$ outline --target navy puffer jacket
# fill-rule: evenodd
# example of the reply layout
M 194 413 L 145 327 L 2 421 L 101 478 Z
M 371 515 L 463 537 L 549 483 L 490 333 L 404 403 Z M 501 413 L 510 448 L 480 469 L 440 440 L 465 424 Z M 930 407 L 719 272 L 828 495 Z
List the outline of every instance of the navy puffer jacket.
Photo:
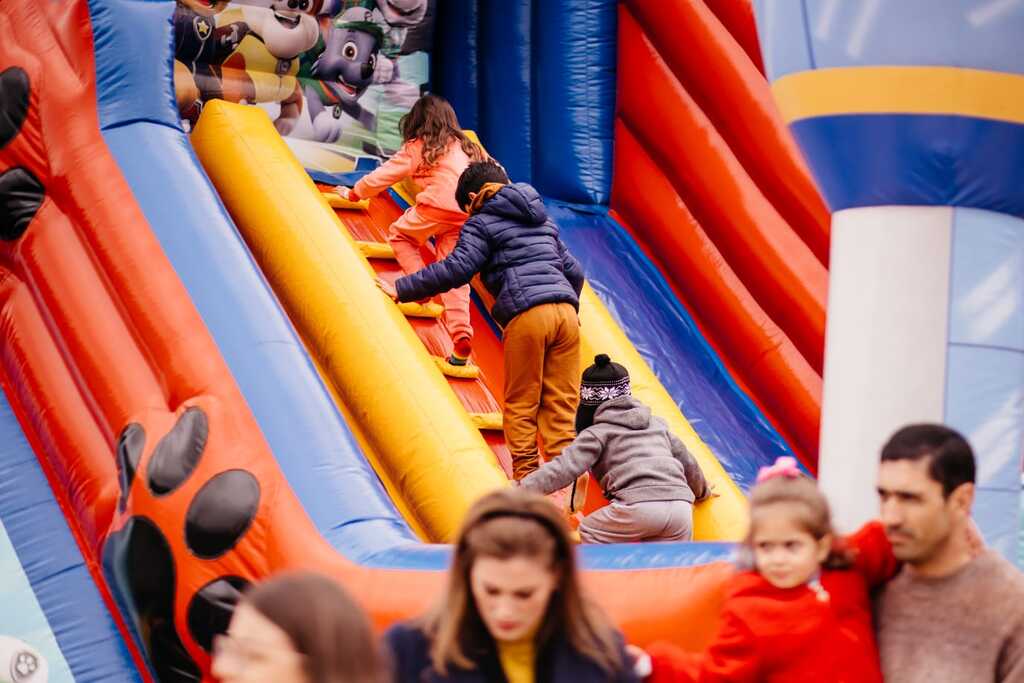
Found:
M 483 205 L 464 225 L 456 245 L 448 257 L 396 281 L 399 302 L 417 301 L 466 284 L 479 272 L 485 285 L 496 300 L 491 314 L 499 325 L 504 326 L 517 315 L 533 307 L 547 303 L 570 303 L 578 310 L 580 293 L 584 280 L 582 269 L 559 238 L 558 226 L 549 219 L 540 195 L 529 184 L 517 183 L 503 188 Z

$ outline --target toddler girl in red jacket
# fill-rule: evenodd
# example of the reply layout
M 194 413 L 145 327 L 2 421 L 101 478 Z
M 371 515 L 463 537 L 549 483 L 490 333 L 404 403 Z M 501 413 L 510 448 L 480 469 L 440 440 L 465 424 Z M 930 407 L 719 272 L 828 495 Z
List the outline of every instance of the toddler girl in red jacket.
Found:
M 881 524 L 873 521 L 838 544 L 832 531 L 828 503 L 813 481 L 800 473 L 793 458 L 780 458 L 772 468 L 763 468 L 750 497 L 750 527 L 744 547 L 752 569 L 737 573 L 728 586 L 719 630 L 705 653 L 691 653 L 661 642 L 649 647 L 653 672 L 648 680 L 657 683 L 730 681 L 736 683 L 748 682 L 814 681 L 818 683 L 873 683 L 882 681 L 873 629 L 869 594 L 872 588 L 894 576 L 898 566 Z

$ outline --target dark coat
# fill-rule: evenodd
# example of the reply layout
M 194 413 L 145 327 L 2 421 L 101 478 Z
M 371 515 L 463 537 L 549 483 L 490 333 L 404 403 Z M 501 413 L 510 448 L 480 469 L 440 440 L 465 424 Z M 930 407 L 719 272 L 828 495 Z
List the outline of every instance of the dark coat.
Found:
M 530 185 L 518 183 L 503 188 L 483 205 L 463 226 L 456 245 L 448 257 L 395 282 L 399 301 L 417 301 L 466 284 L 479 272 L 486 287 L 496 300 L 491 314 L 499 325 L 504 326 L 518 314 L 544 303 L 569 303 L 578 309 L 584 277 L 581 267 L 561 242 L 557 225 L 548 218 L 542 199 Z
M 384 640 L 392 658 L 396 683 L 507 683 L 494 643 L 477 653 L 473 658 L 477 668 L 470 670 L 450 667 L 446 676 L 442 676 L 433 669 L 429 654 L 429 640 L 417 626 L 409 624 L 397 624 L 385 633 Z M 535 675 L 535 683 L 636 683 L 640 680 L 629 668 L 615 676 L 609 676 L 595 663 L 576 652 L 564 641 L 556 641 L 539 653 Z M 622 658 L 626 662 L 626 654 L 623 647 Z

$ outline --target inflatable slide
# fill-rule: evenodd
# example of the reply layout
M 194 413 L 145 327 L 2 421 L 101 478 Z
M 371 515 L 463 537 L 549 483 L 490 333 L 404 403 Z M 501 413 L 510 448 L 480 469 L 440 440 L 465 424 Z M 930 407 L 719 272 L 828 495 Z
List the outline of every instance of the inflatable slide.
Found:
M 382 235 L 409 197 L 389 192 L 360 210 L 334 210 L 323 193 L 397 148 L 394 122 L 430 80 L 516 178 L 536 185 L 589 279 L 581 304 L 583 358 L 605 351 L 631 368 L 635 393 L 665 418 L 699 460 L 722 496 L 696 508 L 694 543 L 581 547 L 588 588 L 634 643 L 666 638 L 696 648 L 713 632 L 731 545 L 743 535 L 744 495 L 760 466 L 791 451 L 816 470 L 829 217 L 770 98 L 760 65 L 752 11 L 746 0 L 681 3 L 423 1 L 398 18 L 373 1 L 318 0 L 296 10 L 274 0 L 239 2 L 78 0 L 59 4 L 0 3 L 0 157 L 2 322 L 0 378 L 10 408 L 2 451 L 13 491 L 0 501 L 0 520 L 11 543 L 0 550 L 23 574 L 15 663 L 46 662 L 51 680 L 200 680 L 207 677 L 210 646 L 246 585 L 278 571 L 307 567 L 335 577 L 359 597 L 379 628 L 421 612 L 437 596 L 450 551 L 445 546 L 471 501 L 508 481 L 508 454 L 496 421 L 501 405 L 501 336 L 479 291 L 474 309 L 476 377 L 450 377 L 438 366 L 451 342 L 429 310 L 401 310 L 375 288 L 373 277 L 397 275 Z M 31 530 L 46 523 L 44 542 L 66 553 L 57 564 L 40 563 Z M 105 626 L 82 630 L 67 606 Z M 39 509 L 27 527 L 21 509 Z M 434 39 L 423 26 L 436 14 Z
M 489 389 L 492 402 L 467 411 L 400 312 L 374 289 L 362 254 L 261 110 L 208 102 L 194 131 L 199 155 L 204 127 L 226 151 L 216 158 L 240 184 L 224 183 L 212 162 L 202 171 L 170 99 L 173 3 L 111 2 L 37 6 L 14 3 L 3 7 L 4 141 L 4 390 L 35 460 L 17 465 L 26 472 L 41 466 L 95 589 L 75 594 L 82 604 L 109 614 L 116 633 L 106 670 L 90 670 L 72 657 L 89 643 L 66 629 L 60 600 L 44 600 L 41 586 L 31 586 L 76 680 L 143 677 L 192 681 L 205 675 L 212 636 L 225 628 L 231 606 L 246 584 L 277 571 L 304 566 L 336 576 L 361 597 L 379 626 L 420 612 L 438 592 L 448 550 L 421 542 L 449 538 L 470 498 L 505 481 L 493 428 L 483 438 L 471 414 L 493 414 L 494 363 L 481 357 L 480 397 Z M 729 546 L 697 543 L 582 549 L 592 591 L 634 641 L 661 637 L 699 644 L 712 626 Z M 698 531 L 704 538 L 735 540 L 742 532 L 742 479 L 717 466 L 718 457 L 708 448 L 597 297 L 588 294 L 584 308 L 588 353 L 608 349 L 630 364 L 644 397 L 668 415 L 724 493 L 699 511 Z M 310 241 L 290 245 L 276 234 L 265 250 L 292 259 L 302 273 L 281 279 L 252 233 L 245 207 L 262 214 L 274 205 L 299 218 Z M 277 285 L 305 280 L 327 287 L 305 312 Z M 386 429 L 395 416 L 415 416 L 401 400 L 416 401 L 427 416 L 423 430 Z M 371 237 L 397 209 L 386 200 L 357 237 Z M 581 245 L 606 218 L 594 213 L 597 223 L 579 227 Z M 253 125 L 249 157 L 242 153 L 248 136 L 229 126 Z M 333 320 L 362 326 L 348 330 L 316 327 Z M 360 392 L 359 375 L 374 378 L 374 393 Z M 16 548 L 20 565 L 33 569 L 24 544 Z M 574 208 L 552 208 L 568 227 Z M 601 247 L 590 257 L 595 267 L 611 253 Z M 355 373 L 345 354 L 360 350 Z M 46 658 L 55 673 L 64 667 L 56 656 Z M 451 465 L 421 454 L 452 456 Z M 395 454 L 419 455 L 405 464 Z M 237 231 L 224 206 L 237 215 Z

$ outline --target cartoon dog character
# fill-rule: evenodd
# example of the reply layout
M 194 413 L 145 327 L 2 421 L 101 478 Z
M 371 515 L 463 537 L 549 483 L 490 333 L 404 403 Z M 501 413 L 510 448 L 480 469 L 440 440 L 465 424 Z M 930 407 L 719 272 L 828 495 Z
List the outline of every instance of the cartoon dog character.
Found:
M 339 138 L 342 130 L 341 114 L 346 114 L 360 122 L 367 130 L 375 130 L 376 124 L 374 115 L 362 107 L 357 101 L 373 82 L 383 36 L 380 26 L 374 21 L 370 11 L 360 6 L 344 11 L 327 34 L 325 48 L 312 67 L 313 79 L 306 84 L 306 92 L 315 139 L 326 142 L 334 142 Z
M 428 5 L 428 0 L 380 0 L 378 6 L 389 26 L 406 28 L 415 26 L 422 22 L 426 16 Z
M 377 60 L 374 83 L 389 83 L 399 78 L 397 60 L 400 55 L 409 53 L 405 50 L 408 33 L 423 24 L 429 11 L 430 0 L 324 0 L 323 11 L 333 16 L 350 11 L 356 8 L 362 8 L 371 13 L 372 21 L 378 24 L 383 34 L 380 50 L 381 55 Z
M 249 30 L 236 49 L 224 62 L 222 72 L 223 99 L 236 102 L 259 103 L 280 102 L 280 113 L 274 124 L 283 136 L 291 132 L 301 112 L 302 93 L 297 75 L 299 68 L 299 56 L 316 45 L 319 35 L 319 26 L 316 16 L 320 12 L 321 0 L 246 0 L 246 4 L 230 8 L 217 16 L 218 28 L 242 19 Z
M 199 114 L 203 102 L 221 96 L 220 77 L 220 65 L 237 47 L 250 29 L 242 20 L 217 27 L 213 18 L 227 6 L 227 0 L 178 0 L 173 19 L 175 45 L 174 78 L 176 99 L 180 115 L 194 124 Z

